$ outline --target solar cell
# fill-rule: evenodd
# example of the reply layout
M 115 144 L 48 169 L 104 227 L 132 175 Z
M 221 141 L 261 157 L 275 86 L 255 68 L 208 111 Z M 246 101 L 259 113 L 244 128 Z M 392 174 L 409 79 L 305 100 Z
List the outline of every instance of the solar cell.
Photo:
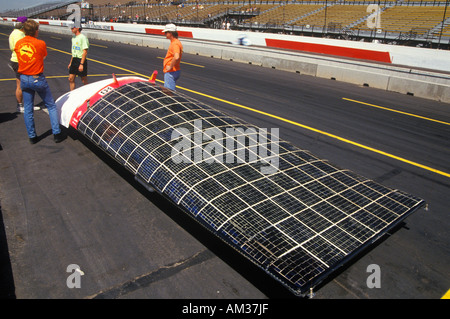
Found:
M 169 91 L 144 80 L 122 85 L 109 92 L 88 108 L 79 121 L 76 129 L 153 188 L 165 196 L 223 240 L 279 281 L 297 295 L 305 294 L 359 252 L 424 204 L 422 199 L 387 187 L 331 164 L 278 138 L 273 132 L 263 135 L 268 144 L 257 145 L 258 136 L 250 133 L 261 132 L 254 126 L 224 114 L 183 94 Z M 262 153 L 278 158 L 278 167 L 269 175 L 261 170 L 274 162 L 256 157 Z M 186 137 L 187 141 L 179 152 L 179 161 L 174 160 L 174 146 Z M 174 137 L 175 129 L 186 132 Z M 276 142 L 277 152 L 272 151 Z M 231 137 L 234 143 L 227 144 Z

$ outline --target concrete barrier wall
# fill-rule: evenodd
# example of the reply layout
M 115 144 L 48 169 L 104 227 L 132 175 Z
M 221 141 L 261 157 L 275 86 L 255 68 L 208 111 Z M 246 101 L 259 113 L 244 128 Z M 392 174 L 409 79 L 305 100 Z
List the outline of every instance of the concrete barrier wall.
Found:
M 194 38 L 192 39 L 229 43 L 234 42 L 244 34 L 252 44 L 256 46 L 267 47 L 274 45 L 281 48 L 291 49 L 316 53 L 330 53 L 347 57 L 397 64 L 413 67 L 429 68 L 433 70 L 450 72 L 450 51 L 422 48 L 410 47 L 373 43 L 301 36 L 268 33 L 225 30 L 185 27 L 180 27 L 177 29 L 184 33 L 184 37 Z M 151 25 L 138 25 L 102 22 L 96 22 L 90 26 L 109 30 L 139 33 L 147 33 L 155 34 L 162 33 L 163 26 Z
M 344 59 L 332 56 L 318 55 L 297 51 L 286 51 L 265 47 L 232 45 L 226 42 L 217 42 L 198 40 L 199 37 L 210 37 L 209 33 L 220 34 L 227 34 L 229 40 L 238 35 L 236 31 L 222 30 L 207 30 L 203 36 L 193 35 L 199 33 L 198 28 L 179 28 L 186 34 L 191 36 L 181 38 L 186 53 L 194 54 L 256 65 L 334 80 L 412 95 L 419 97 L 450 103 L 450 73 L 442 72 L 440 65 L 444 64 L 450 70 L 450 52 L 430 49 L 389 46 L 391 50 L 392 63 L 404 56 L 402 67 L 386 63 L 381 64 L 361 59 Z M 169 43 L 163 35 L 150 35 L 157 34 L 164 27 L 126 24 L 104 24 L 100 29 L 86 28 L 82 31 L 90 38 L 156 48 L 167 50 Z M 55 33 L 72 34 L 66 24 L 65 20 L 46 24 L 41 22 L 41 29 Z M 356 43 L 349 41 L 334 40 L 325 43 L 344 46 L 348 45 L 354 49 L 360 49 L 364 43 Z M 415 68 L 412 64 L 422 63 L 421 68 L 426 67 L 425 61 L 431 62 L 436 71 Z M 375 46 L 380 48 L 380 44 L 365 43 L 366 48 Z M 323 44 L 316 38 L 307 38 L 312 42 Z M 282 39 L 291 36 L 275 35 L 269 35 Z M 104 30 L 110 28 L 115 30 L 120 27 L 122 32 Z M 409 66 L 404 65 L 405 61 L 410 61 Z M 125 33 L 124 30 L 137 32 Z M 303 39 L 307 37 L 294 37 Z
M 438 71 L 450 72 L 450 51 L 433 49 L 401 46 L 376 43 L 343 40 L 268 33 L 210 29 L 205 28 L 179 27 L 180 37 L 225 43 L 234 42 L 244 34 L 254 46 L 285 48 L 305 52 L 329 54 L 369 61 L 379 61 L 411 67 L 425 68 Z M 86 29 L 94 29 L 108 31 L 127 32 L 137 34 L 144 34 L 161 35 L 164 26 L 158 25 L 133 24 L 105 22 L 93 22 L 82 25 Z M 66 20 L 36 20 L 43 25 L 58 26 L 67 26 L 70 22 Z M 14 22 L 16 18 L 0 18 L 3 22 Z

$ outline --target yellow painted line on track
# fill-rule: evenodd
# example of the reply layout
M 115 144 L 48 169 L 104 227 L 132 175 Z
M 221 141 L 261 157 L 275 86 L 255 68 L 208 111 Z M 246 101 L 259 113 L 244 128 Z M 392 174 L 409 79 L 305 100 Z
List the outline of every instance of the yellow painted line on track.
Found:
M 450 299 L 450 289 L 440 298 L 443 299 Z
M 182 61 L 179 63 L 189 65 L 201 68 L 205 68 L 206 67 L 201 65 L 185 62 Z
M 5 81 L 14 81 L 17 79 L 15 78 L 8 78 L 6 79 L 0 79 L 0 82 Z
M 446 172 L 438 170 L 422 164 L 414 162 L 398 156 L 376 149 L 350 140 L 303 124 L 284 118 L 265 112 L 228 101 L 205 94 L 188 89 L 176 86 L 179 88 L 187 91 L 193 93 L 213 99 L 222 102 L 245 109 L 254 112 L 292 124 L 314 132 L 333 138 L 338 140 L 373 152 L 405 163 L 442 175 L 450 178 L 450 174 Z
M 430 118 L 429 118 L 415 114 L 401 111 L 393 109 L 364 102 L 351 99 L 345 97 L 341 99 L 348 101 L 377 108 L 405 115 L 430 121 L 450 126 L 450 123 Z
M 107 48 L 109 47 L 101 45 L 90 43 L 90 46 L 94 46 L 103 48 Z
M 46 79 L 66 78 L 68 78 L 69 75 L 67 74 L 68 75 L 52 76 L 46 76 Z M 92 77 L 104 77 L 111 76 L 111 74 L 90 74 L 87 76 Z M 7 81 L 14 81 L 17 79 L 15 78 L 7 78 L 5 79 L 0 79 L 0 82 Z M 133 74 L 128 73 L 126 74 L 116 74 L 116 76 L 126 76 L 135 75 Z
M 446 177 L 450 178 L 450 173 L 435 169 L 431 167 L 385 152 L 359 143 L 321 130 L 275 115 L 255 109 L 239 104 L 219 98 L 183 87 L 178 86 L 176 88 L 189 92 L 231 105 L 257 113 L 294 125 L 310 131 L 318 133 L 340 141 L 375 153 L 400 161 Z M 141 77 L 149 78 L 149 76 L 142 74 L 120 67 L 96 60 L 88 58 L 88 60 L 112 67 Z M 48 48 L 55 51 L 70 55 L 71 53 L 52 48 Z M 163 83 L 163 81 L 157 79 L 156 81 Z
M 129 73 L 133 75 L 142 76 L 142 77 L 149 78 L 149 76 L 132 71 L 118 66 L 110 64 L 104 62 L 89 58 L 86 59 L 89 61 L 90 61 L 98 63 L 104 65 L 121 70 Z M 67 52 L 57 49 L 50 47 L 48 47 L 48 49 L 69 55 L 71 55 L 71 53 Z
M 205 68 L 205 66 L 200 65 L 186 62 L 182 61 L 179 62 L 182 64 L 184 64 L 193 66 L 201 68 Z M 162 57 L 156 57 L 159 59 L 165 59 Z
M 69 55 L 73 55 L 71 53 L 64 51 L 54 48 L 50 47 L 47 47 L 47 49 L 48 49 L 62 53 Z

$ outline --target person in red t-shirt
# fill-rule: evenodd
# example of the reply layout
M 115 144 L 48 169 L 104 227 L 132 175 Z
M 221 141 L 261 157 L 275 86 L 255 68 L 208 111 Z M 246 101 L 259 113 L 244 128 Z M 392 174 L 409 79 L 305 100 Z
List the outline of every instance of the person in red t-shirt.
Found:
M 171 41 L 166 55 L 164 59 L 163 65 L 164 69 L 164 86 L 172 90 L 176 90 L 176 82 L 180 76 L 180 64 L 182 55 L 183 47 L 181 43 L 178 39 L 178 34 L 176 26 L 173 24 L 167 24 L 163 31 L 165 34 L 167 39 Z
M 45 77 L 43 73 L 44 69 L 44 60 L 47 55 L 47 48 L 45 42 L 37 38 L 39 31 L 39 24 L 33 20 L 27 20 L 24 24 L 24 28 L 25 37 L 18 41 L 15 46 L 15 50 L 18 60 L 19 65 L 18 72 L 20 75 L 20 82 L 23 96 L 24 116 L 25 123 L 30 143 L 34 144 L 39 141 L 35 131 L 34 114 L 34 97 L 36 92 L 39 94 L 48 110 L 55 143 L 61 142 L 63 138 L 59 124 L 59 119 L 56 105 Z

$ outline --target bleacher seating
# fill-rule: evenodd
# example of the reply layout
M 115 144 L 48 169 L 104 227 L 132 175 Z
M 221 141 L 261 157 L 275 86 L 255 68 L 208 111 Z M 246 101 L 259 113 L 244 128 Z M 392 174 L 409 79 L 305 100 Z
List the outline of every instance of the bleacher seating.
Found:
M 441 6 L 394 6 L 386 9 L 381 15 L 381 26 L 383 30 L 394 32 L 406 32 L 415 31 L 419 34 L 424 34 L 438 25 L 442 22 L 445 7 Z M 355 27 L 357 28 L 362 29 L 367 29 L 367 24 L 361 23 Z M 450 17 L 450 11 L 449 9 L 445 17 Z
M 297 25 L 304 25 L 308 24 L 313 26 L 315 25 L 319 26 L 328 25 L 332 23 L 344 27 L 368 15 L 367 10 L 367 6 L 359 5 L 333 5 L 326 8 L 326 9 L 322 6 L 323 9 L 316 13 L 294 22 Z
M 223 21 L 231 22 L 233 28 L 258 28 L 264 31 L 304 32 L 308 29 L 320 32 L 327 31 L 329 36 L 333 32 L 339 33 L 343 30 L 359 34 L 372 32 L 367 23 L 367 19 L 371 13 L 367 11 L 369 3 L 379 4 L 381 9 L 381 26 L 378 31 L 389 35 L 396 34 L 413 33 L 420 37 L 447 37 L 450 46 L 450 7 L 444 15 L 446 0 L 417 1 L 401 0 L 364 1 L 356 0 L 317 0 L 283 0 L 248 1 L 188 0 L 121 0 L 88 0 L 91 8 L 82 10 L 82 15 L 90 20 L 101 21 L 111 21 L 142 23 L 163 23 L 172 22 L 180 24 L 205 25 L 220 27 Z M 62 7 L 39 15 L 43 18 L 62 18 L 67 16 L 67 12 Z
M 320 4 L 306 4 L 302 5 L 290 4 L 281 4 L 261 6 L 261 13 L 259 16 L 255 17 L 250 20 L 251 23 L 265 24 L 266 23 L 273 23 L 281 25 L 284 24 L 289 24 L 289 22 L 310 13 L 315 11 L 324 6 Z
M 0 14 L 7 17 L 29 16 L 33 16 L 41 14 L 45 14 L 47 12 L 52 11 L 57 8 L 63 7 L 67 7 L 69 4 L 76 3 L 76 1 L 70 0 L 63 0 L 59 1 L 54 1 L 45 3 L 40 3 L 19 9 L 9 10 L 5 11 L 1 11 L 0 7 Z

